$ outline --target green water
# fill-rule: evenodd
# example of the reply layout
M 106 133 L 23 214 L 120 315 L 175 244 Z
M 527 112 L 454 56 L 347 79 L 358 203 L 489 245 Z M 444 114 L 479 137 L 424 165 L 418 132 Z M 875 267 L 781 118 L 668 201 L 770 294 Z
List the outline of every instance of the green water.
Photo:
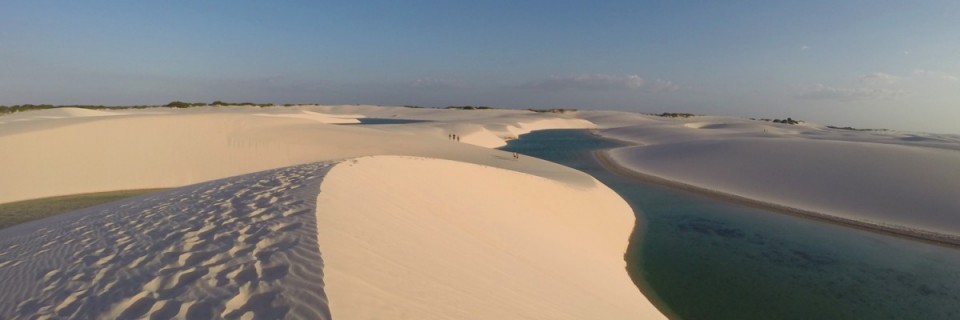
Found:
M 615 148 L 623 145 L 580 130 L 549 130 L 534 132 L 511 142 L 502 149 L 549 160 L 587 172 L 620 194 L 634 209 L 640 223 L 646 225 L 645 232 L 636 232 L 626 255 L 630 277 L 650 288 L 644 290 L 647 295 L 655 295 L 660 307 L 684 319 L 960 319 L 960 250 L 941 247 L 811 220 L 722 202 L 679 190 L 653 185 L 607 172 L 590 156 L 593 150 Z

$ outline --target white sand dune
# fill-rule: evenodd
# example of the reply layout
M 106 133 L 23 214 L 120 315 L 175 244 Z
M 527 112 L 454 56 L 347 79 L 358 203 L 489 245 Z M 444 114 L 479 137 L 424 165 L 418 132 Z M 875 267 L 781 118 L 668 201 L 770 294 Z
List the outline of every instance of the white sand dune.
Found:
M 603 135 L 640 144 L 610 152 L 611 157 L 621 165 L 634 171 L 694 186 L 788 207 L 877 224 L 892 225 L 952 235 L 960 235 L 960 200 L 957 196 L 960 185 L 960 136 L 882 131 L 858 131 L 831 129 L 813 124 L 790 125 L 725 117 L 694 117 L 686 119 L 668 119 L 650 116 L 639 125 L 625 125 L 621 122 L 603 122 L 615 118 L 608 113 L 585 116 L 604 128 Z
M 466 319 L 495 318 L 542 319 L 648 319 L 663 318 L 630 281 L 622 257 L 634 220 L 631 208 L 613 192 L 597 182 L 591 187 L 580 187 L 522 173 L 461 162 L 407 157 L 372 157 L 340 163 L 328 174 L 330 163 L 295 166 L 198 184 L 15 226 L 0 233 L 0 280 L 8 290 L 0 291 L 0 318 L 60 317 L 65 318 L 276 318 L 343 319 Z
M 199 319 L 253 317 L 257 319 L 299 318 L 304 319 L 329 319 L 329 312 L 323 289 L 322 261 L 316 244 L 315 201 L 321 179 L 331 165 L 320 163 L 268 171 L 194 185 L 78 211 L 5 229 L 0 232 L 0 255 L 0 319 L 60 318 L 115 319 Z
M 327 107 L 311 106 L 294 108 L 201 108 L 181 110 L 127 110 L 111 116 L 34 118 L 0 125 L 0 203 L 50 196 L 112 190 L 175 187 L 169 191 L 69 213 L 0 230 L 0 280 L 6 290 L 0 293 L 0 318 L 301 318 L 438 318 L 518 318 L 541 319 L 584 318 L 663 318 L 627 277 L 623 253 L 634 222 L 631 210 L 617 195 L 584 173 L 534 158 L 513 159 L 508 153 L 483 147 L 502 145 L 505 140 L 535 129 L 593 127 L 592 122 L 563 115 L 504 110 L 467 111 L 355 106 Z M 361 116 L 429 120 L 433 122 L 377 126 L 345 126 L 328 123 Z M 317 162 L 373 155 L 418 156 L 364 158 L 338 165 L 325 182 L 327 164 Z M 449 139 L 450 133 L 462 136 L 460 142 Z
M 65 118 L 90 117 L 95 117 L 119 115 L 125 113 L 121 110 L 114 111 L 102 110 L 97 110 L 80 108 L 67 107 L 63 108 L 59 108 L 39 110 L 17 113 L 0 117 L 0 124 L 16 122 L 22 121 L 39 120 L 60 119 Z
M 630 207 L 612 191 L 598 183 L 591 187 L 575 187 L 547 179 L 501 169 L 451 161 L 403 157 L 373 157 L 347 162 L 335 167 L 324 181 L 318 201 L 319 245 L 323 253 L 325 281 L 332 316 L 344 319 L 647 319 L 664 318 L 642 296 L 626 275 L 623 256 L 634 219 Z
M 267 117 L 255 115 L 274 110 L 282 114 L 290 114 L 290 110 L 279 108 L 204 108 L 188 112 L 168 114 L 139 113 L 135 109 L 121 117 L 73 118 L 31 122 L 29 126 L 0 126 L 0 150 L 4 150 L 0 175 L 0 203 L 60 195 L 116 190 L 173 187 L 290 165 L 360 156 L 385 154 L 418 155 L 483 164 L 587 183 L 589 178 L 548 162 L 532 159 L 516 162 L 507 153 L 471 145 L 469 136 L 485 137 L 490 141 L 476 144 L 502 144 L 504 140 L 484 127 L 518 126 L 517 132 L 546 128 L 583 126 L 589 123 L 579 119 L 554 118 L 529 112 L 511 111 L 489 119 L 477 119 L 476 124 L 456 123 L 422 123 L 399 126 L 341 126 L 298 117 Z M 439 112 L 484 115 L 489 114 L 479 111 L 434 110 Z M 452 132 L 465 136 L 459 143 L 447 139 Z M 419 111 L 407 108 L 382 108 L 396 112 Z
M 274 117 L 281 117 L 303 119 L 311 120 L 323 123 L 334 124 L 351 124 L 360 123 L 359 118 L 365 117 L 361 115 L 334 115 L 308 111 L 304 110 L 295 110 L 295 112 L 283 112 L 259 113 L 253 114 L 257 116 Z

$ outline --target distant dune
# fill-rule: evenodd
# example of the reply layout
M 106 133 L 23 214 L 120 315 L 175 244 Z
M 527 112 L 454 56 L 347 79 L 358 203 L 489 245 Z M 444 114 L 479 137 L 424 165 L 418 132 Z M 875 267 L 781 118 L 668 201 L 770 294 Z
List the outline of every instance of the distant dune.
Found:
M 604 128 L 602 135 L 637 143 L 638 146 L 614 150 L 608 153 L 619 164 L 634 171 L 698 187 L 787 207 L 880 225 L 889 225 L 956 236 L 960 234 L 960 201 L 956 196 L 960 186 L 960 136 L 915 133 L 856 131 L 829 128 L 812 124 L 792 125 L 725 117 L 694 117 L 686 119 L 670 119 L 653 117 L 641 124 L 608 123 L 609 114 L 588 117 Z

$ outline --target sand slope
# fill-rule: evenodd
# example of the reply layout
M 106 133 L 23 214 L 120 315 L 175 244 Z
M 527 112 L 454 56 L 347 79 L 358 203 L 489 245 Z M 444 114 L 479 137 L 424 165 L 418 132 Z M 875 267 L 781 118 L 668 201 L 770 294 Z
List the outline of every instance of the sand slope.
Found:
M 467 136 L 486 139 L 481 145 L 503 143 L 503 139 L 485 127 L 506 128 L 516 123 L 533 123 L 521 130 L 584 125 L 585 121 L 514 111 L 486 119 L 478 119 L 475 124 L 457 123 L 426 123 L 385 126 L 328 125 L 318 118 L 342 119 L 342 115 L 318 116 L 315 111 L 279 108 L 201 108 L 161 115 L 151 110 L 131 110 L 120 116 L 36 120 L 0 127 L 0 185 L 0 203 L 52 196 L 116 190 L 173 187 L 291 165 L 369 155 L 389 154 L 418 155 L 506 167 L 516 170 L 587 183 L 589 178 L 548 162 L 531 159 L 515 163 L 507 153 L 471 145 Z M 432 110 L 443 113 L 455 113 L 461 116 L 489 116 L 494 114 L 466 111 Z M 450 141 L 447 135 L 457 131 L 465 137 L 461 142 Z M 396 112 L 420 111 L 407 108 L 376 108 Z
M 322 261 L 317 247 L 314 208 L 320 180 L 331 165 L 320 163 L 257 173 L 194 185 L 70 213 L 13 227 L 0 231 L 0 297 L 0 319 L 60 318 L 121 319 L 145 318 L 156 319 L 197 319 L 253 317 L 259 319 L 297 318 L 310 319 L 329 319 L 323 288 Z
M 673 119 L 650 117 L 638 125 L 625 125 L 620 121 L 603 122 L 614 118 L 608 112 L 586 117 L 602 126 L 610 126 L 602 134 L 619 139 L 632 141 L 641 145 L 612 151 L 609 155 L 621 165 L 635 171 L 695 186 L 789 207 L 878 224 L 886 224 L 960 236 L 960 200 L 957 196 L 960 185 L 960 137 L 954 135 L 911 133 L 888 131 L 858 131 L 831 129 L 814 124 L 790 125 L 725 117 L 694 117 L 686 119 Z
M 289 108 L 201 108 L 182 110 L 129 110 L 101 116 L 90 114 L 12 115 L 0 127 L 0 202 L 110 190 L 177 187 L 161 193 L 81 210 L 0 230 L 0 318 L 273 318 L 342 319 L 368 318 L 607 319 L 663 318 L 627 277 L 623 253 L 634 222 L 631 209 L 614 193 L 582 172 L 530 157 L 513 158 L 509 153 L 487 148 L 534 129 L 594 127 L 592 122 L 570 116 L 510 110 L 465 111 L 355 106 Z M 334 122 L 353 122 L 360 117 L 421 119 L 433 122 L 375 126 L 338 125 Z M 418 158 L 376 157 L 341 163 L 328 176 L 328 161 L 369 155 L 410 155 Z M 461 135 L 461 141 L 449 140 L 449 134 Z
M 575 187 L 543 178 L 500 169 L 444 160 L 404 157 L 372 157 L 345 162 L 332 169 L 321 186 L 322 192 L 317 200 L 318 240 L 324 259 L 325 282 L 332 315 L 340 319 L 652 319 L 663 318 L 640 293 L 626 274 L 623 256 L 634 219 L 630 207 L 612 191 L 598 183 L 591 187 Z
M 382 156 L 345 161 L 331 168 L 331 163 L 309 164 L 222 179 L 83 210 L 2 230 L 0 244 L 0 279 L 6 290 L 0 291 L 0 318 L 182 318 L 337 319 L 658 319 L 663 318 L 630 281 L 622 258 L 634 220 L 631 208 L 613 192 L 597 182 L 591 187 L 576 186 L 527 174 L 473 164 L 426 158 Z

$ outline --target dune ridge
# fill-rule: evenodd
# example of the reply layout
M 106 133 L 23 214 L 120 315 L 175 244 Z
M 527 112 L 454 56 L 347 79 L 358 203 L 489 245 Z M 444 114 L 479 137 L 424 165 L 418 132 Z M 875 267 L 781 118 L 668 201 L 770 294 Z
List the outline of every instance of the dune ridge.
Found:
M 347 161 L 333 168 L 323 182 L 317 201 L 318 239 L 324 258 L 327 289 L 332 316 L 343 319 L 659 319 L 665 318 L 638 290 L 627 275 L 623 255 L 634 224 L 632 209 L 613 191 L 597 182 L 590 188 L 578 187 L 531 175 L 468 163 L 414 157 L 376 156 Z

